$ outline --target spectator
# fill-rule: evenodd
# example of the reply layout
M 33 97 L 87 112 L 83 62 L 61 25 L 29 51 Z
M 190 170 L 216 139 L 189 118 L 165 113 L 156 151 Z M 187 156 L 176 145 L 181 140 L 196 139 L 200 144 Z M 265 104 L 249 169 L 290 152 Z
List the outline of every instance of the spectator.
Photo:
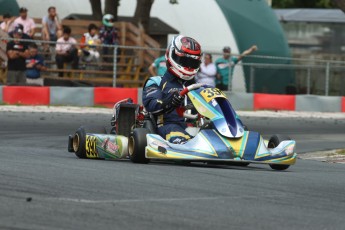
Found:
M 97 45 L 101 44 L 98 34 L 98 28 L 95 24 L 91 23 L 88 27 L 88 33 L 84 33 L 84 34 L 81 39 L 82 57 L 84 61 L 89 62 L 96 61 L 98 64 L 100 55 L 97 49 Z
M 221 90 L 231 90 L 232 88 L 232 81 L 233 71 L 235 66 L 238 62 L 242 60 L 242 58 L 252 53 L 252 52 L 257 50 L 257 46 L 253 45 L 252 47 L 245 51 L 237 57 L 231 56 L 231 48 L 227 46 L 223 48 L 223 57 L 216 60 L 215 64 L 217 69 L 216 87 L 220 89 Z M 230 86 L 229 88 L 227 87 Z
M 163 76 L 165 73 L 167 69 L 166 64 L 166 60 L 164 54 L 163 56 L 156 58 L 152 64 L 150 66 L 148 70 L 152 76 Z
M 28 34 L 31 38 L 33 38 L 35 31 L 35 27 L 36 27 L 35 23 L 33 19 L 28 17 L 27 15 L 27 11 L 28 11 L 25 7 L 21 7 L 19 11 L 20 16 L 14 21 L 15 25 L 22 24 L 24 29 L 23 32 L 24 33 Z
M 114 19 L 113 15 L 109 14 L 107 14 L 103 16 L 102 22 L 103 26 L 100 29 L 100 36 L 99 36 L 102 43 L 102 44 L 107 45 L 117 45 L 119 44 L 118 37 L 118 32 L 116 28 L 114 26 Z M 102 52 L 103 55 L 107 55 L 112 54 L 112 48 L 108 47 L 103 47 Z M 103 59 L 106 62 L 110 62 L 113 60 L 110 58 L 105 56 Z
M 23 32 L 21 40 L 22 39 L 31 39 L 31 38 L 28 34 L 24 33 Z M 22 32 L 24 30 L 23 27 L 23 25 L 21 24 L 19 24 L 15 26 L 15 28 L 19 28 Z M 10 31 L 12 32 L 9 32 L 9 36 L 13 38 L 13 35 L 14 31 Z M 28 42 L 24 42 L 27 43 L 28 45 Z
M 43 86 L 43 80 L 41 77 L 41 71 L 47 69 L 45 65 L 44 60 L 42 56 L 38 54 L 38 48 L 36 44 L 34 43 L 30 43 L 29 46 L 29 56 L 26 60 L 26 83 L 30 85 L 38 85 Z
M 44 16 L 42 19 L 42 37 L 44 41 L 55 41 L 62 36 L 62 27 L 57 13 L 56 12 L 56 7 L 52 6 L 48 8 L 48 15 Z M 48 43 L 44 43 L 44 49 L 45 51 L 49 51 L 49 45 Z
M 217 72 L 216 66 L 215 65 L 212 61 L 212 55 L 209 53 L 205 53 L 204 56 L 203 62 L 201 63 L 199 71 L 196 79 L 198 83 L 202 83 L 210 86 L 215 87 L 215 79 Z
M 25 85 L 26 81 L 25 73 L 26 67 L 25 61 L 29 54 L 28 51 L 26 43 L 24 43 L 19 40 L 17 40 L 22 38 L 23 32 L 20 28 L 17 27 L 14 31 L 13 36 L 16 40 L 9 41 L 7 44 L 6 53 L 7 51 L 8 61 L 8 62 L 7 85 Z
M 64 63 L 72 63 L 72 68 L 74 69 L 78 69 L 79 62 L 78 51 L 78 50 L 76 46 L 77 42 L 74 38 L 69 35 L 71 35 L 71 31 L 70 27 L 64 27 L 63 32 L 63 36 L 57 40 L 56 49 L 56 62 L 58 69 L 63 69 L 63 68 Z M 63 77 L 63 72 L 59 72 L 59 77 Z
M 14 30 L 15 28 L 14 20 L 16 19 L 9 14 L 7 12 L 3 17 L 3 21 L 0 25 L 0 27 L 4 32 L 8 33 Z

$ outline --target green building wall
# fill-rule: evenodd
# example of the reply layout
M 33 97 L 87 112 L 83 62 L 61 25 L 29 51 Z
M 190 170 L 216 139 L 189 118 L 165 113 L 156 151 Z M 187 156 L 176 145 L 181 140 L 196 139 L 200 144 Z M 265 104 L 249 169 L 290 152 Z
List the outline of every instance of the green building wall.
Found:
M 250 47 L 254 44 L 258 45 L 259 50 L 252 54 L 259 55 L 285 57 L 291 57 L 289 47 L 283 31 L 276 16 L 273 11 L 268 5 L 265 0 L 216 0 L 229 24 L 234 35 L 240 52 L 242 52 Z M 293 70 L 288 68 L 277 68 L 261 67 L 252 69 L 246 66 L 244 68 L 246 86 L 248 92 L 252 89 L 256 92 L 262 92 L 284 94 L 291 90 L 291 86 L 295 86 L 295 80 Z M 281 64 L 290 64 L 290 60 L 267 59 L 251 57 L 245 57 L 242 62 L 244 63 Z M 254 79 L 254 86 L 250 86 L 251 78 L 251 73 Z

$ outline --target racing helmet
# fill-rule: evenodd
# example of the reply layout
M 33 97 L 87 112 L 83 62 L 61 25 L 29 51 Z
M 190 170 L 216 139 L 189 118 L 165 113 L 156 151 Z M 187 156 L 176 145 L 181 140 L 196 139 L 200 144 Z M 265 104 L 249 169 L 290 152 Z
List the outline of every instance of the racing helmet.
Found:
M 103 26 L 104 25 L 107 27 L 113 27 L 114 23 L 113 24 L 114 20 L 114 16 L 110 14 L 105 14 L 102 19 Z
M 166 56 L 168 70 L 177 77 L 178 77 L 184 80 L 190 80 L 194 78 L 199 69 L 201 61 L 201 47 L 199 43 L 193 38 L 182 35 L 178 35 L 173 38 L 171 42 L 166 51 L 165 58 Z

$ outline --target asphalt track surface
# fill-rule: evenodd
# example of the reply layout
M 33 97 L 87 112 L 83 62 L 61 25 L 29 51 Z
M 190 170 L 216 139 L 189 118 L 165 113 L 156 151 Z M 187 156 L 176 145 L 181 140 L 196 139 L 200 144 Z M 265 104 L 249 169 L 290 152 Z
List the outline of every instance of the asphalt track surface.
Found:
M 120 161 L 86 160 L 79 159 L 67 151 L 67 135 L 74 132 L 79 125 L 92 123 L 102 125 L 109 123 L 109 115 L 55 113 L 11 112 L 1 111 L 0 119 L 0 229 L 174 229 L 344 229 L 345 197 L 345 165 L 324 163 L 310 160 L 299 160 L 285 172 L 272 171 L 267 165 L 251 165 L 247 167 L 227 166 L 210 166 L 204 165 L 186 166 L 167 163 L 134 164 L 126 160 Z M 345 121 L 332 119 L 269 118 L 241 117 L 250 129 L 260 131 L 266 138 L 275 133 L 288 134 L 297 141 L 298 152 L 336 148 L 345 148 Z

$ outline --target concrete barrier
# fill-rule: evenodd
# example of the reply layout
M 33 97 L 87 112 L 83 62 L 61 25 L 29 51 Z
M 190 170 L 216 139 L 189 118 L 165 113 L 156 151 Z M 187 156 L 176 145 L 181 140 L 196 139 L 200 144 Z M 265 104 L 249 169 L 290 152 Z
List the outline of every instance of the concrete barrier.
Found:
M 4 102 L 3 101 L 2 90 L 3 86 L 0 86 L 0 103 Z
M 93 106 L 94 104 L 94 88 L 92 87 L 50 87 L 50 104 L 53 105 L 61 105 L 80 106 Z
M 142 88 L 138 88 L 138 96 L 137 100 L 139 104 L 140 104 L 144 103 L 142 101 L 142 92 L 143 92 Z
M 111 108 L 117 101 L 131 97 L 135 103 L 142 104 L 142 88 L 123 88 L 101 87 L 39 87 L 17 86 L 0 86 L 0 103 L 34 105 L 59 105 L 82 106 L 86 106 L 103 105 Z M 235 110 L 283 110 L 298 111 L 321 112 L 345 112 L 345 97 L 306 95 L 283 95 L 269 94 L 235 93 L 225 92 Z
M 225 92 L 227 97 L 229 100 L 232 106 L 235 110 L 253 110 L 253 94 L 251 93 L 235 93 Z
M 297 95 L 296 98 L 296 111 L 300 111 L 321 112 L 339 112 L 343 111 L 341 109 L 342 97 L 330 96 L 326 97 L 328 96 L 307 95 Z
M 264 94 L 254 93 L 254 110 L 287 110 L 294 111 L 295 109 L 295 95 L 288 95 L 268 94 Z
M 2 91 L 3 97 L 3 102 L 10 104 L 36 105 L 49 105 L 50 101 L 50 87 L 38 87 L 18 86 L 4 86 Z
M 111 108 L 115 105 L 113 104 L 125 98 L 131 98 L 135 104 L 136 102 L 137 104 L 138 96 L 138 92 L 137 88 L 121 88 L 101 87 L 98 87 L 94 88 L 94 105 L 100 105 L 105 106 Z

